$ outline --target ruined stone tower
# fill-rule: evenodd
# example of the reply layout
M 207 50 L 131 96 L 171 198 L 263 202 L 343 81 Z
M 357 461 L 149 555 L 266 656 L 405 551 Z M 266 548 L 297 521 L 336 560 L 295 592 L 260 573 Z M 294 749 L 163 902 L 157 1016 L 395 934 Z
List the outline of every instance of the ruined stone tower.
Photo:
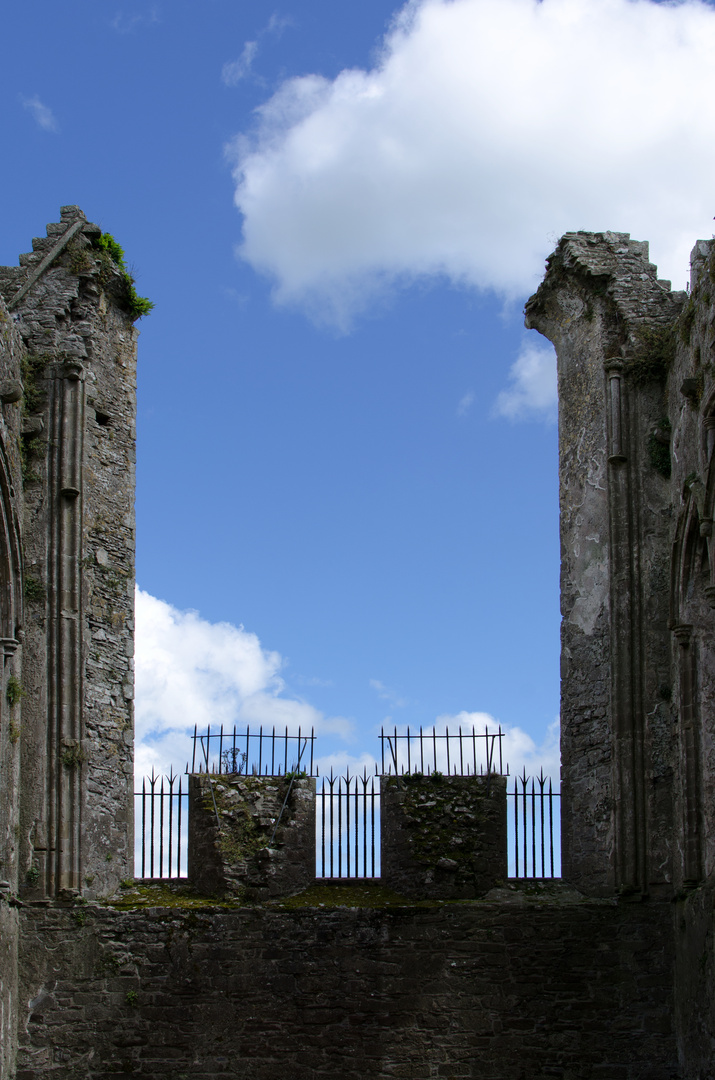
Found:
M 113 249 L 98 245 L 102 230 L 88 222 L 78 207 L 67 206 L 16 268 L 0 268 L 0 634 L 4 658 L 0 705 L 0 889 L 27 900 L 81 893 L 89 897 L 110 894 L 133 870 L 132 772 L 133 740 L 134 469 L 136 340 L 133 287 Z M 17 911 L 2 907 L 2 951 L 17 949 Z M 14 1010 L 11 964 L 2 964 L 5 1021 Z
M 560 444 L 562 652 L 563 875 L 589 893 L 669 895 L 710 878 L 715 868 L 715 692 L 713 527 L 715 410 L 715 252 L 712 242 L 699 242 L 693 251 L 691 293 L 673 293 L 648 259 L 648 246 L 620 233 L 566 235 L 549 261 L 545 281 L 527 306 L 527 323 L 553 340 L 558 355 Z

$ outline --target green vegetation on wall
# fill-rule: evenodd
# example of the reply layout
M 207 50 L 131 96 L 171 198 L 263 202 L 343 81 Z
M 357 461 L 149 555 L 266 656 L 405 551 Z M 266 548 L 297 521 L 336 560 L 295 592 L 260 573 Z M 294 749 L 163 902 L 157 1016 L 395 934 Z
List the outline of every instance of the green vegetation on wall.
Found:
M 126 266 L 124 250 L 110 233 L 102 233 L 93 243 L 94 248 L 98 250 L 107 271 L 112 264 L 122 275 L 123 287 L 122 294 L 120 298 L 122 305 L 131 316 L 135 320 L 149 314 L 155 305 L 148 298 L 140 297 L 136 291 L 134 278 Z

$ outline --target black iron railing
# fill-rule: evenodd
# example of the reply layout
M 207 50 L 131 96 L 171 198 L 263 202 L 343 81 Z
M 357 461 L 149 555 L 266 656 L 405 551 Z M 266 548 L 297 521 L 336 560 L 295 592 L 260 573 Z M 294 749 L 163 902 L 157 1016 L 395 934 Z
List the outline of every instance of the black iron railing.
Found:
M 141 792 L 135 792 L 135 872 L 137 877 L 157 879 L 187 877 L 188 786 L 184 777 L 174 774 L 173 768 L 169 775 L 156 775 L 152 770 L 152 776 L 144 778 Z
M 508 813 L 508 832 L 509 876 L 515 878 L 555 878 L 561 875 L 560 854 L 560 791 L 554 791 L 551 778 L 543 775 L 543 769 L 537 777 L 528 777 L 524 769 L 523 775 L 514 777 L 512 791 L 507 790 Z
M 309 776 L 314 776 L 314 729 L 306 736 L 299 727 L 297 734 L 289 734 L 287 726 L 284 733 L 277 733 L 274 726 L 270 732 L 260 727 L 256 730 L 238 731 L 235 726 L 232 731 L 224 731 L 223 724 L 219 730 L 212 733 L 210 725 L 205 734 L 198 734 L 196 725 L 193 736 L 193 748 L 191 770 L 187 763 L 187 772 L 208 772 L 212 774 L 283 775 L 292 771 L 303 771 Z
M 331 775 L 319 778 L 316 794 L 316 877 L 321 878 L 375 878 L 380 876 L 380 778 L 377 764 L 374 773 Z M 503 730 L 478 732 L 459 728 L 456 732 L 416 731 L 381 733 L 382 775 L 413 773 L 455 775 L 504 774 L 502 750 Z M 537 776 L 518 775 L 507 780 L 509 878 L 556 878 L 560 876 L 560 793 L 542 772 Z M 225 732 L 223 728 L 200 735 L 194 730 L 191 771 L 218 774 L 269 775 L 319 775 L 314 764 L 314 731 L 310 735 L 268 732 L 263 729 Z M 135 796 L 136 843 L 135 862 L 138 877 L 147 878 L 186 877 L 187 869 L 188 791 L 186 781 L 172 772 L 167 776 L 148 776 Z
M 431 732 L 423 732 L 422 726 L 417 731 L 407 728 L 405 733 L 398 733 L 396 726 L 392 734 L 388 734 L 382 729 L 380 733 L 382 773 L 398 775 L 417 772 L 424 774 L 439 772 L 445 775 L 473 775 L 503 772 L 502 742 L 503 736 L 501 726 L 495 731 L 490 732 L 487 726 L 481 734 L 472 726 L 471 731 L 460 728 L 455 732 L 446 727 L 444 733 L 439 733 L 433 728 Z
M 334 776 L 332 770 L 330 776 L 321 777 L 316 793 L 316 878 L 374 878 L 380 876 L 380 801 L 379 778 L 364 771 L 363 775 Z

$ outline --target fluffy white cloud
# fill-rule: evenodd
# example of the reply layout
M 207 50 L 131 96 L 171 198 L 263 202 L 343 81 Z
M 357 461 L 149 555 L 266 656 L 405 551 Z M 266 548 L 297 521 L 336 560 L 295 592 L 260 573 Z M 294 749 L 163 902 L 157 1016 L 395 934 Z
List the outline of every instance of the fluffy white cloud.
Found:
M 21 101 L 24 108 L 31 113 L 39 127 L 48 132 L 57 132 L 59 129 L 56 119 L 51 109 L 42 102 L 37 95 L 30 98 L 21 97 Z
M 556 420 L 557 410 L 557 381 L 556 354 L 552 346 L 526 338 L 510 371 L 510 385 L 497 396 L 493 411 L 494 415 L 516 420 L 535 418 L 552 422 Z
M 200 733 L 209 726 L 216 730 L 223 724 L 232 730 L 233 725 L 285 729 L 295 734 L 300 726 L 303 731 L 330 732 L 346 738 L 351 734 L 351 724 L 343 718 L 328 718 L 305 701 L 285 696 L 281 675 L 282 659 L 278 653 L 264 649 L 255 634 L 227 623 L 209 623 L 193 611 L 183 612 L 139 589 L 136 594 L 136 723 L 135 768 L 138 778 L 155 770 L 183 769 L 190 753 L 189 735 L 197 724 Z
M 333 81 L 313 74 L 286 81 L 259 110 L 257 132 L 234 141 L 236 202 L 245 217 L 241 256 L 274 279 L 276 301 L 303 305 L 316 318 L 344 325 L 381 291 L 426 275 L 442 275 L 461 285 L 494 290 L 506 298 L 523 297 L 538 284 L 553 235 L 578 228 L 628 230 L 639 239 L 650 239 L 662 274 L 682 287 L 694 238 L 712 232 L 715 141 L 707 136 L 715 127 L 715 9 L 701 0 L 661 3 L 646 0 L 412 0 L 396 19 L 373 70 L 344 70 Z

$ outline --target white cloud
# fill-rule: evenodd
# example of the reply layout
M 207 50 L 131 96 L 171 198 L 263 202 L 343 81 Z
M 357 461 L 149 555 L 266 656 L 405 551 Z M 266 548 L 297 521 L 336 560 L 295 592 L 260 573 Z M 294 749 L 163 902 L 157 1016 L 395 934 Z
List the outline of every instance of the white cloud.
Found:
M 140 26 L 157 24 L 160 21 L 156 7 L 152 7 L 146 12 L 130 14 L 121 11 L 117 13 L 110 24 L 113 30 L 121 34 L 127 34 L 131 33 Z
M 549 422 L 555 421 L 557 413 L 557 380 L 556 355 L 552 346 L 526 339 L 515 362 L 510 369 L 510 385 L 497 396 L 492 414 L 514 420 L 532 418 L 543 419 Z
M 280 673 L 283 661 L 279 653 L 264 649 L 256 635 L 228 623 L 209 623 L 193 611 L 183 612 L 139 589 L 136 594 L 136 715 L 135 772 L 139 778 L 154 769 L 165 772 L 172 765 L 181 772 L 190 754 L 189 735 L 196 724 L 200 733 L 209 726 L 216 730 L 223 724 L 232 730 L 233 725 L 285 729 L 295 734 L 300 725 L 302 732 L 331 733 L 347 739 L 351 734 L 351 723 L 343 718 L 328 718 L 306 701 L 286 696 Z
M 24 108 L 31 113 L 39 127 L 48 132 L 58 132 L 59 128 L 55 117 L 51 109 L 42 102 L 37 95 L 30 98 L 21 97 L 21 101 Z
M 387 686 L 379 680 L 373 679 L 369 679 L 369 686 L 375 691 L 380 699 L 386 701 L 394 708 L 402 708 L 409 705 L 409 700 L 400 696 L 392 689 Z
M 258 129 L 252 138 L 238 137 L 229 150 L 235 156 L 236 204 L 245 216 L 241 256 L 274 280 L 276 302 L 303 306 L 316 318 L 344 326 L 383 289 L 433 275 L 509 298 L 524 297 L 539 283 L 550 235 L 581 228 L 623 230 L 650 241 L 662 275 L 682 287 L 694 238 L 711 233 L 715 141 L 706 136 L 715 126 L 715 9 L 700 0 L 665 3 L 638 0 L 415 0 L 404 8 L 384 42 L 378 64 L 371 70 L 344 70 L 333 81 L 314 74 L 286 81 L 258 113 Z
M 294 26 L 293 19 L 289 16 L 282 16 L 274 12 L 271 16 L 265 29 L 265 33 L 275 34 L 279 37 L 285 29 Z
M 237 60 L 224 64 L 222 71 L 222 80 L 226 86 L 232 87 L 236 85 L 250 74 L 252 64 L 258 51 L 258 41 L 247 41 L 244 45 L 242 52 Z
M 259 50 L 259 40 L 245 41 L 241 54 L 237 60 L 225 64 L 222 69 L 222 80 L 226 86 L 231 87 L 235 86 L 241 81 L 252 73 L 252 66 Z M 293 25 L 291 18 L 273 13 L 265 26 L 257 35 L 258 40 L 267 34 L 280 37 L 285 29 Z
M 471 391 L 466 392 L 460 400 L 457 407 L 457 415 L 461 417 L 466 415 L 474 402 L 475 398 L 474 392 L 470 390 Z

